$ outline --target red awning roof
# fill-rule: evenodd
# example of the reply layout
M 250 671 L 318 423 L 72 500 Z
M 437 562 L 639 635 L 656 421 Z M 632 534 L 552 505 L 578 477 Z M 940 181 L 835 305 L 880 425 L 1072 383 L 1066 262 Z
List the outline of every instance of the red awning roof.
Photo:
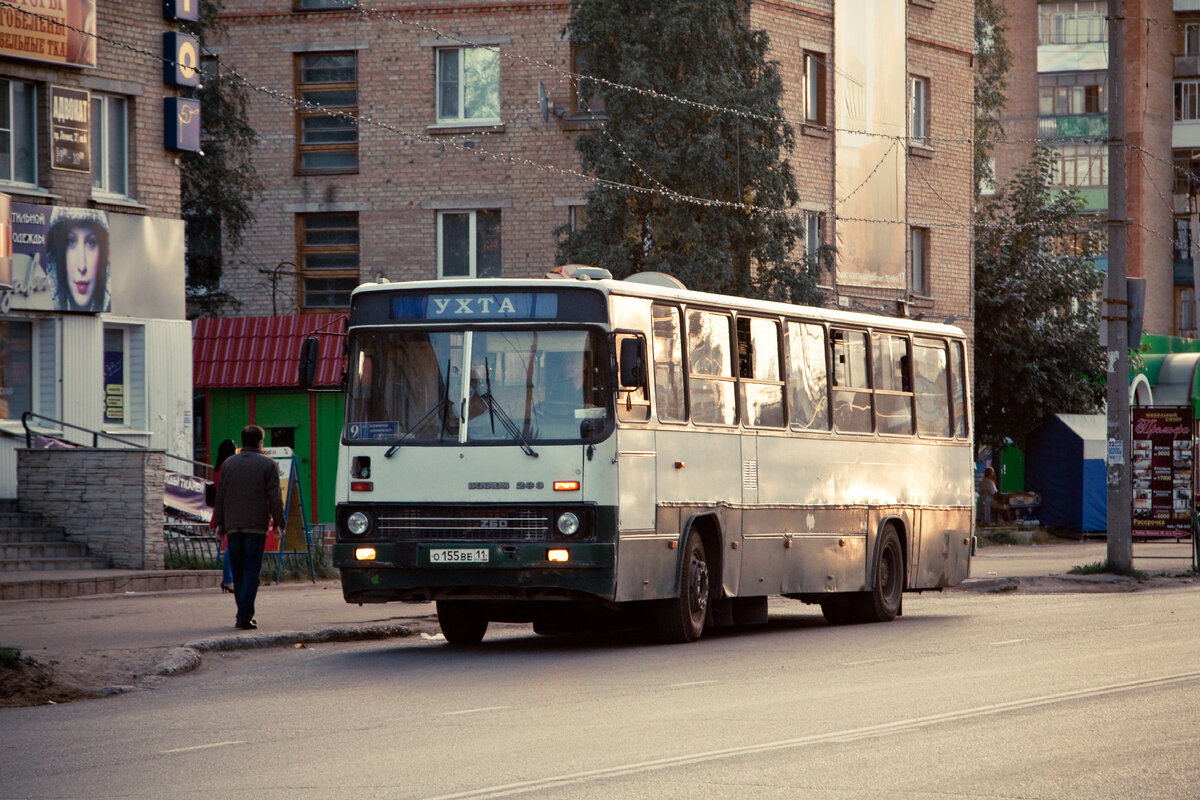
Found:
M 306 336 L 316 331 L 341 334 L 344 330 L 344 312 L 307 315 L 197 319 L 193 321 L 193 374 L 195 388 L 254 388 L 299 387 L 298 364 L 301 345 Z M 344 366 L 343 337 L 318 335 L 321 345 L 315 386 L 337 386 L 341 380 Z

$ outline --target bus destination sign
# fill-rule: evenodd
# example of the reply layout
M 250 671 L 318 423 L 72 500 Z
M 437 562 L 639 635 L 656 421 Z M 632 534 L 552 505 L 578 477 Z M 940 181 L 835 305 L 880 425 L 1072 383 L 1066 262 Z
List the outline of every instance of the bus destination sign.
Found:
M 392 298 L 391 319 L 398 321 L 482 321 L 535 319 L 540 320 L 555 320 L 558 315 L 558 294 L 545 292 L 507 292 L 503 293 L 459 293 L 402 295 Z

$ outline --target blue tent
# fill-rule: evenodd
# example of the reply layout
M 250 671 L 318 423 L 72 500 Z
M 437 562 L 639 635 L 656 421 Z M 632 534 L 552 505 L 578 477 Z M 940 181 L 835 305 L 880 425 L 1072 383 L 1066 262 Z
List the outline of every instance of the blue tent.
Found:
M 1028 437 L 1026 450 L 1025 489 L 1042 495 L 1042 503 L 1037 512 L 1042 525 L 1085 533 L 1107 531 L 1106 447 L 1107 421 L 1105 415 L 1057 414 Z

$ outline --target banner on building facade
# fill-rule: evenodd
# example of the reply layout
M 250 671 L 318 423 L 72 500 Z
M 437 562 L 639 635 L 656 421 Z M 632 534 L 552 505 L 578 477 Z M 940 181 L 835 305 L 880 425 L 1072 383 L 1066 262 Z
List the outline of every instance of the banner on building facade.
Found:
M 73 66 L 96 67 L 96 0 L 11 0 L 6 6 L 0 9 L 0 55 Z
M 1137 407 L 1132 408 L 1132 534 L 1134 538 L 1171 537 L 1187 537 L 1191 535 L 1193 503 L 1195 485 L 1195 453 L 1193 415 L 1190 407 Z

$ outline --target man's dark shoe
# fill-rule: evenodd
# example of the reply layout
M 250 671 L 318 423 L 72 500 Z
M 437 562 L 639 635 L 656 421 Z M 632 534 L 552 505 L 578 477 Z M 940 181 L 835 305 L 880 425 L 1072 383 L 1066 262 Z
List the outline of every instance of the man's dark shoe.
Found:
M 234 625 L 237 629 L 248 630 L 253 630 L 258 628 L 256 620 L 252 620 L 245 622 L 238 622 Z

